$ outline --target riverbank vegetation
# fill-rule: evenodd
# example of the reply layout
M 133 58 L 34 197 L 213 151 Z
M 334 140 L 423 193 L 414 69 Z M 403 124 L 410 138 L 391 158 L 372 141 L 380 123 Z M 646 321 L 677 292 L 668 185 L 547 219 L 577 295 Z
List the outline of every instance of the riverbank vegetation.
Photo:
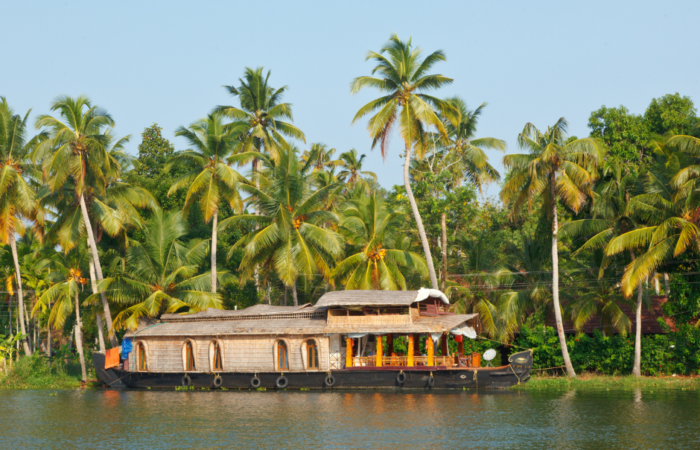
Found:
M 614 376 L 584 373 L 575 378 L 559 376 L 545 376 L 535 375 L 525 383 L 513 386 L 509 389 L 526 391 L 549 390 L 584 390 L 588 389 L 595 390 L 634 390 L 643 389 L 648 392 L 650 390 L 664 390 L 668 389 L 693 391 L 700 390 L 700 378 L 694 377 L 672 376 L 654 377 Z
M 354 78 L 350 90 L 376 89 L 381 95 L 360 109 L 348 122 L 366 123 L 373 145 L 387 158 L 404 158 L 404 185 L 385 189 L 363 163 L 366 150 L 343 148 L 342 142 L 317 143 L 294 124 L 292 104 L 284 102 L 288 87 L 277 85 L 268 70 L 245 69 L 241 78 L 222 92 L 222 104 L 207 111 L 193 111 L 176 133 L 187 141 L 187 149 L 176 149 L 155 123 L 142 132 L 136 156 L 125 152 L 132 136 L 114 136 L 115 118 L 88 97 L 58 96 L 33 124 L 3 97 L 0 101 L 0 265 L 5 289 L 0 306 L 0 333 L 21 337 L 2 358 L 39 353 L 50 359 L 61 345 L 76 349 L 84 380 L 91 351 L 116 346 L 125 329 L 165 313 L 191 313 L 211 308 L 238 309 L 258 303 L 282 305 L 314 302 L 327 290 L 440 288 L 449 295 L 455 312 L 479 312 L 483 336 L 499 344 L 535 348 L 535 368 L 565 366 L 570 377 L 582 371 L 622 374 L 697 373 L 700 340 L 699 233 L 700 120 L 691 99 L 674 93 L 652 100 L 643 115 L 604 106 L 590 114 L 589 137 L 568 136 L 568 122 L 553 112 L 552 121 L 486 138 L 478 134 L 478 120 L 488 111 L 485 103 L 472 110 L 461 97 L 439 98 L 439 89 L 454 80 L 433 71 L 446 57 L 440 50 L 426 55 L 394 35 L 384 48 L 367 56 L 374 64 L 371 75 Z M 642 337 L 641 317 L 653 294 L 669 296 L 664 311 L 678 327 L 663 336 Z M 518 149 L 504 156 L 505 174 L 497 172 L 487 152 L 505 150 L 504 136 L 517 135 Z M 403 154 L 388 155 L 388 140 L 397 131 L 402 139 Z M 492 182 L 502 187 L 499 198 L 487 198 L 483 193 Z M 543 326 L 552 315 L 559 331 Z M 12 369 L 18 373 L 35 363 L 24 362 Z M 581 334 L 593 323 L 595 334 Z

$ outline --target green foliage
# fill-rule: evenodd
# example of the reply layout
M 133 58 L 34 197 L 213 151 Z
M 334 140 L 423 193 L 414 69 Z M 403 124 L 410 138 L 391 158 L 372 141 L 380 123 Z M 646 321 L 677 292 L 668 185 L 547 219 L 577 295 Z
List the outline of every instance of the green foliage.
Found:
M 672 374 L 693 375 L 700 373 L 700 329 L 686 324 L 678 326 L 678 331 L 662 335 L 654 335 L 644 336 L 642 340 L 642 373 L 649 375 L 668 375 Z M 617 335 L 606 336 L 596 330 L 593 335 L 567 336 L 567 344 L 575 371 L 592 372 L 610 375 L 629 374 L 632 368 L 634 356 L 634 338 Z M 531 328 L 524 326 L 514 344 L 520 347 L 533 349 L 533 369 L 542 369 L 562 366 L 563 362 L 556 332 L 552 327 Z M 514 347 L 511 353 L 515 353 L 520 350 Z
M 678 275 L 671 277 L 670 284 L 670 292 L 668 302 L 664 304 L 663 311 L 665 315 L 673 318 L 678 323 L 696 323 L 700 317 L 700 286 L 697 275 Z
M 75 388 L 81 385 L 81 371 L 77 355 L 70 352 L 65 345 L 53 358 L 49 359 L 42 354 L 36 353 L 31 356 L 22 356 L 18 361 L 14 362 L 6 375 L 0 379 L 0 387 L 11 388 L 49 389 L 62 388 Z M 94 371 L 88 375 L 90 379 L 95 376 Z
M 591 131 L 590 136 L 603 139 L 611 156 L 617 157 L 629 162 L 639 163 L 649 152 L 647 144 L 651 136 L 650 131 L 642 116 L 631 114 L 627 108 L 623 106 L 610 108 L 603 106 L 590 114 L 588 126 Z
M 695 116 L 697 111 L 690 97 L 676 93 L 672 94 L 667 94 L 660 98 L 654 98 L 645 112 L 644 119 L 650 132 L 661 135 L 689 135 L 697 131 L 699 119 Z

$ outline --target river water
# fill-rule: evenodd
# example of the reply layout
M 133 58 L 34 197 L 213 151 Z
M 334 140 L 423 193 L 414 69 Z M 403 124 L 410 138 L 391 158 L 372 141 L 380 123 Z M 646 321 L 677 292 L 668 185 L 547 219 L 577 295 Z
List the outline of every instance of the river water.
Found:
M 298 449 L 302 448 L 441 449 L 481 448 L 516 449 L 548 448 L 567 449 L 618 449 L 700 448 L 700 392 L 675 390 L 545 391 L 530 392 L 500 391 L 415 393 L 368 391 L 321 392 L 153 391 L 72 390 L 66 391 L 30 390 L 0 390 L 0 449 L 40 448 L 45 449 L 107 448 L 124 449 L 208 449 L 249 448 Z

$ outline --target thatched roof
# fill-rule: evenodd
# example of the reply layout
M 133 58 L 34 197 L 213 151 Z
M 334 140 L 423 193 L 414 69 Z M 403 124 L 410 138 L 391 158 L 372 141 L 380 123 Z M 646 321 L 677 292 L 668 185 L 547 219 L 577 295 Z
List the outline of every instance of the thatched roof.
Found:
M 317 313 L 309 317 L 298 317 L 288 318 L 287 315 L 269 316 L 264 319 L 218 320 L 167 321 L 139 329 L 135 332 L 127 332 L 128 337 L 177 336 L 185 337 L 200 336 L 257 335 L 310 335 L 360 333 L 391 333 L 398 334 L 446 332 L 475 317 L 477 314 L 459 315 L 444 315 L 432 317 L 417 317 L 411 324 L 391 324 L 383 325 L 371 324 L 342 324 L 328 325 L 324 313 Z
M 440 291 L 428 289 L 422 289 L 418 291 L 396 291 L 374 290 L 354 290 L 336 291 L 328 292 L 321 297 L 316 304 L 317 306 L 408 306 L 415 302 L 428 298 L 437 298 L 446 303 L 449 303 L 444 295 Z
M 300 306 L 277 306 L 261 304 L 254 305 L 250 307 L 238 310 L 222 310 L 213 308 L 209 308 L 202 312 L 191 314 L 165 314 L 161 316 L 161 320 L 166 321 L 195 321 L 211 319 L 224 319 L 228 318 L 235 319 L 243 319 L 249 316 L 267 316 L 271 315 L 308 313 L 312 313 L 320 309 L 308 303 Z

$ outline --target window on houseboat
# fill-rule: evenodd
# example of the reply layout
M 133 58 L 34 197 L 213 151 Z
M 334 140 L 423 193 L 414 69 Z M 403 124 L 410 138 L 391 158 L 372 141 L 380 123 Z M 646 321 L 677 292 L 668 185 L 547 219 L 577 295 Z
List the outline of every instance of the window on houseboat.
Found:
M 143 344 L 139 344 L 138 347 L 137 352 L 138 366 L 138 371 L 147 371 L 147 363 L 145 346 Z
M 308 369 L 319 369 L 318 354 L 318 349 L 315 341 L 312 340 L 307 342 L 307 359 Z
M 214 371 L 223 371 L 222 357 L 221 348 L 218 341 L 214 341 Z
M 288 349 L 286 343 L 283 341 L 278 341 L 278 370 L 289 370 L 289 362 Z
M 195 357 L 192 342 L 188 341 L 185 346 L 185 371 L 192 371 L 196 370 Z

